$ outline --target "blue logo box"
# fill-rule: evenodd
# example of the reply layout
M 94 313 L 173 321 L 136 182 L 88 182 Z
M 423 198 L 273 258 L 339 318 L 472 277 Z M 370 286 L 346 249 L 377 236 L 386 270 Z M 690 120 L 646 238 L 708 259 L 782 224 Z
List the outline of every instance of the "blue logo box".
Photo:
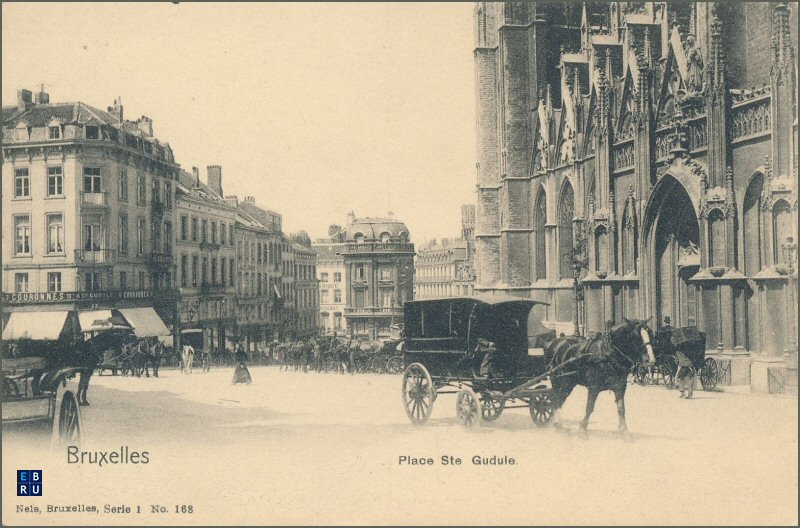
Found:
M 17 470 L 17 496 L 42 496 L 42 470 Z

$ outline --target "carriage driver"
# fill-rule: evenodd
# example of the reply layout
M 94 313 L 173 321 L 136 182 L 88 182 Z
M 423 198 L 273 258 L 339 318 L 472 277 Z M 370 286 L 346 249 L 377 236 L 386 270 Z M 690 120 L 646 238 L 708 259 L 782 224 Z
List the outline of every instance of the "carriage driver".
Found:
M 495 343 L 479 337 L 477 343 L 475 350 L 475 356 L 478 357 L 482 354 L 482 359 L 480 369 L 480 375 L 483 377 L 489 378 L 493 377 L 494 372 L 495 353 L 496 355 L 497 349 Z

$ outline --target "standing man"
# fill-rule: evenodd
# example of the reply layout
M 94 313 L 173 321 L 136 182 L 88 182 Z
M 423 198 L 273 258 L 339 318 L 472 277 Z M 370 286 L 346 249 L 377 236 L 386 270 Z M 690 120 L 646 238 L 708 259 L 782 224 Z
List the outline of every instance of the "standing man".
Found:
M 77 366 L 80 367 L 79 374 L 79 380 L 77 394 L 79 405 L 84 406 L 88 406 L 87 394 L 90 379 L 94 371 L 97 367 L 100 361 L 99 355 L 96 350 L 93 343 L 90 339 L 89 341 L 76 341 L 75 348 L 77 362 Z

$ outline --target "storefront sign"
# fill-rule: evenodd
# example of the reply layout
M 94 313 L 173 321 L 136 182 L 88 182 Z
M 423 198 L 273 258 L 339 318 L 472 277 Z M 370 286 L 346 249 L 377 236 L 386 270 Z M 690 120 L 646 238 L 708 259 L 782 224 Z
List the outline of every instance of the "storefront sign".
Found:
M 3 294 L 2 299 L 4 304 L 17 304 L 63 303 L 85 301 L 112 301 L 163 298 L 173 297 L 177 292 L 173 290 L 127 290 L 125 291 L 72 292 L 48 292 L 14 293 Z

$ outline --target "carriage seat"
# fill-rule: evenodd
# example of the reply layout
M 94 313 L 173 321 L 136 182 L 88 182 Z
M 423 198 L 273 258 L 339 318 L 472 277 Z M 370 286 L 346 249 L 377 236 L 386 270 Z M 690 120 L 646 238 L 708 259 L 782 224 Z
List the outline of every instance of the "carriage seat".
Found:
M 18 374 L 25 375 L 32 371 L 45 369 L 47 366 L 47 358 L 40 356 L 30 356 L 32 357 L 9 358 L 2 358 L 2 368 L 3 374 L 13 376 Z

